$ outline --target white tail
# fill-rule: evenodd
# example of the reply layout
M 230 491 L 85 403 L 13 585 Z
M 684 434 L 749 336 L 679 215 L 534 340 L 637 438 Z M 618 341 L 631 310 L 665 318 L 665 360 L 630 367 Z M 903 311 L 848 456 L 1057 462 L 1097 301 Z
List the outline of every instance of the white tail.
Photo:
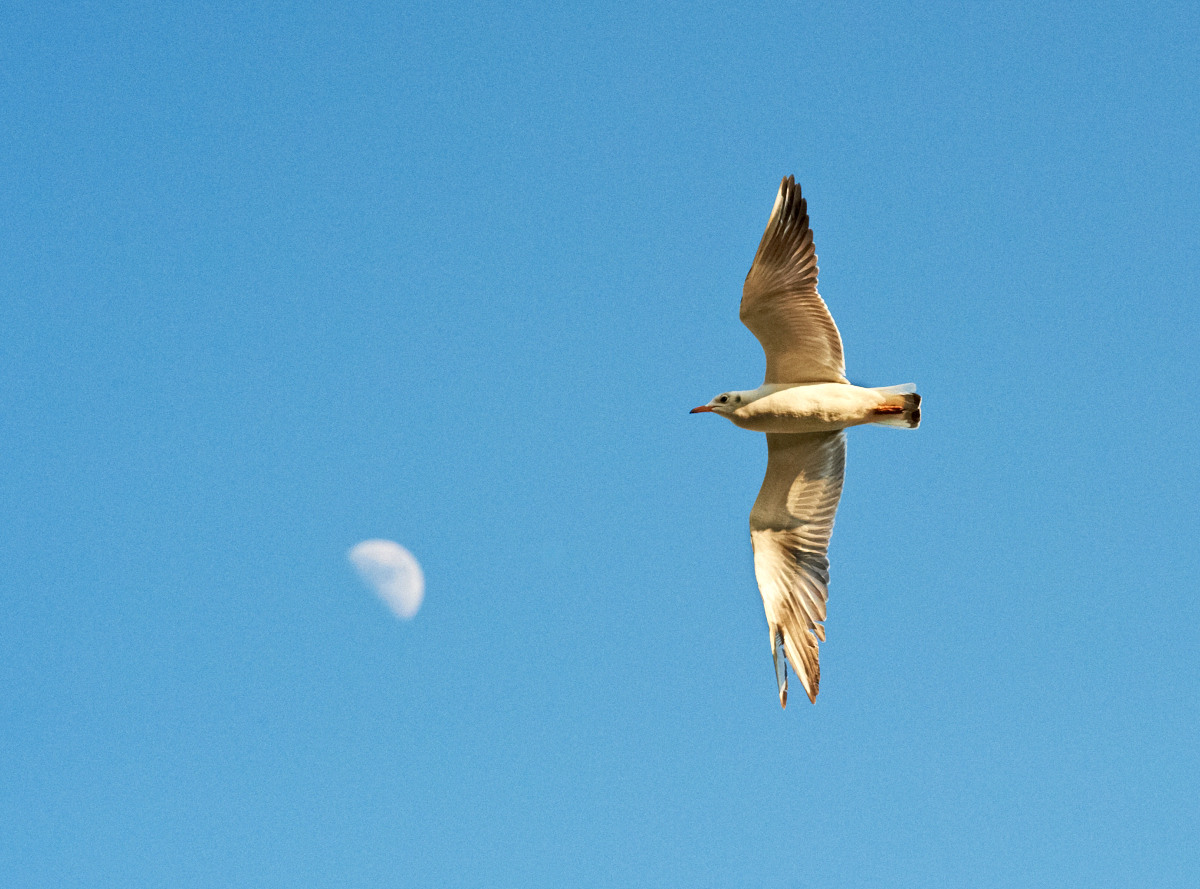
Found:
M 873 390 L 887 399 L 876 409 L 876 418 L 873 422 L 877 424 L 913 429 L 919 426 L 921 415 L 920 408 L 921 396 L 915 392 L 916 386 L 912 383 L 888 387 L 878 387 Z

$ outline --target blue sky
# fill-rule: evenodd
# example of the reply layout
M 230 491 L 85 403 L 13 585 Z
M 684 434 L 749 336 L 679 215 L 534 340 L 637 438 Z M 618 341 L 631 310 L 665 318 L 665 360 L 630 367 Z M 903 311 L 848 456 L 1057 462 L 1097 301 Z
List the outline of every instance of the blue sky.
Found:
M 1200 883 L 1200 637 L 1196 391 L 1200 16 L 1195 4 L 768 4 L 734 12 L 725 4 L 469 4 L 6 4 L 0 101 L 0 381 L 0 749 L 0 866 L 9 887 L 659 886 L 663 887 L 1194 886 Z M 737 319 L 737 299 L 781 176 L 795 174 L 809 201 L 825 297 L 842 331 L 851 379 L 870 386 L 916 381 L 925 399 L 921 430 L 854 429 L 836 531 L 821 698 L 779 710 L 746 525 L 766 461 L 763 438 L 687 409 L 761 380 L 763 355 Z M 352 573 L 346 550 L 372 536 L 399 540 L 423 563 L 426 601 L 413 622 L 398 622 Z

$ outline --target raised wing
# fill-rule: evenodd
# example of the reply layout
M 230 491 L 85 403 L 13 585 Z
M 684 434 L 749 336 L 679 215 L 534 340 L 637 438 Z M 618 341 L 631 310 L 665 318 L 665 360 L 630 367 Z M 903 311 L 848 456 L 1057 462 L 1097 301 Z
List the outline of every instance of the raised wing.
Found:
M 767 356 L 765 383 L 846 382 L 842 344 L 838 330 L 817 290 L 818 267 L 805 201 L 792 176 L 783 180 L 753 263 L 744 284 L 739 317 L 760 342 Z
M 819 684 L 818 640 L 824 642 L 828 577 L 827 549 L 842 488 L 846 446 L 843 431 L 795 434 L 767 434 L 769 458 L 764 482 L 750 516 L 755 572 L 771 634 L 773 651 L 781 634 L 788 662 L 798 674 L 810 700 L 815 702 Z

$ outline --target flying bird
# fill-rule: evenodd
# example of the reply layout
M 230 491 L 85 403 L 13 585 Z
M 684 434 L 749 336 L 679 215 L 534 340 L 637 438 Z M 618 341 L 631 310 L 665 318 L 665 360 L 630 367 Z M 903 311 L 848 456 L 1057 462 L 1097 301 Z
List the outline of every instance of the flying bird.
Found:
M 919 425 L 921 399 L 912 384 L 878 388 L 858 387 L 846 380 L 841 336 L 817 288 L 818 265 L 805 202 L 792 176 L 784 178 L 743 289 L 739 317 L 761 343 L 766 356 L 765 381 L 758 389 L 724 392 L 690 413 L 711 412 L 726 417 L 739 427 L 766 433 L 769 461 L 762 486 L 749 517 L 755 572 L 767 619 L 781 705 L 786 708 L 789 662 L 813 704 L 819 688 L 818 640 L 824 641 L 829 572 L 827 549 L 843 484 L 846 448 L 844 428 L 871 423 L 914 429 Z

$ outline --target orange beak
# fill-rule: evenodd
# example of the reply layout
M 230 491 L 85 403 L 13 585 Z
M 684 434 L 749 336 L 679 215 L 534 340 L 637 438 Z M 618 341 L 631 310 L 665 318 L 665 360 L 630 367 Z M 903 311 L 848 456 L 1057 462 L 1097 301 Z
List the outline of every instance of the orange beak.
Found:
M 693 408 L 689 413 L 692 414 L 703 412 L 714 412 L 713 407 L 706 405 Z

